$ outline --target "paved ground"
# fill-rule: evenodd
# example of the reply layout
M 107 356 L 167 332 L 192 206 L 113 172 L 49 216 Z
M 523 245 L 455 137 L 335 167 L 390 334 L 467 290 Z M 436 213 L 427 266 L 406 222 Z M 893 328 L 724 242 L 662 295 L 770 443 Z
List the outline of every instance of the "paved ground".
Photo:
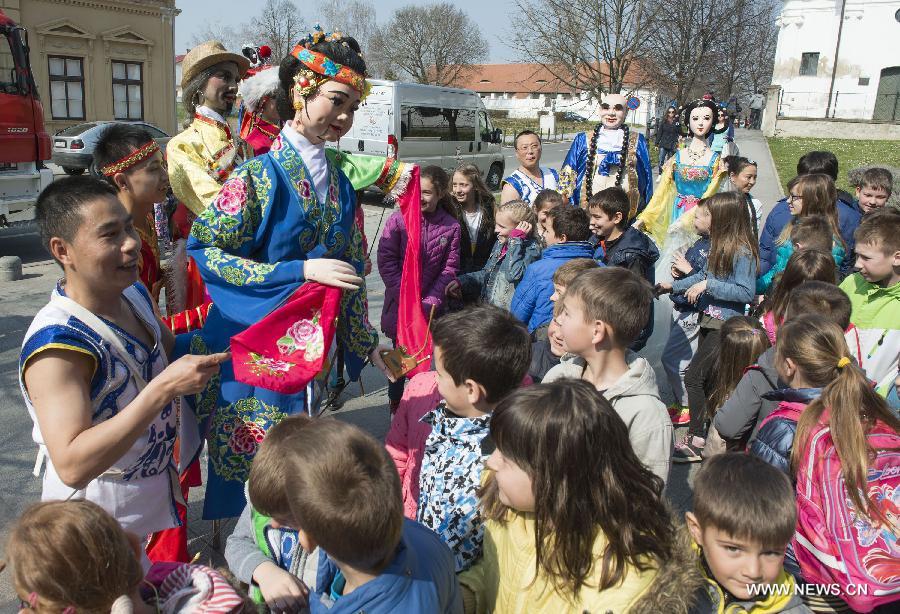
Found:
M 0 255 L 19 255 L 24 263 L 25 280 L 8 283 L 0 282 L 0 464 L 3 468 L 4 482 L 0 492 L 0 559 L 9 527 L 27 505 L 40 499 L 40 481 L 31 474 L 36 449 L 31 439 L 31 423 L 25 411 L 17 381 L 17 361 L 22 338 L 34 315 L 45 303 L 60 272 L 58 267 L 48 259 L 33 228 L 0 229 Z M 389 426 L 385 380 L 370 367 L 363 375 L 364 395 L 357 384 L 351 385 L 343 395 L 347 402 L 336 415 L 340 418 L 357 424 L 379 438 L 383 438 Z M 766 206 L 766 213 L 782 195 L 776 179 L 767 146 L 760 133 L 738 130 L 737 141 L 743 154 L 759 162 L 760 178 L 754 193 Z M 202 489 L 193 490 L 190 508 L 191 551 L 200 554 L 201 560 L 224 565 L 220 554 L 212 548 L 212 531 L 208 523 L 199 520 Z M 692 494 L 690 483 L 698 465 L 674 465 L 666 492 L 675 507 L 681 510 L 689 508 Z M 656 367 L 660 381 L 664 381 L 659 370 L 659 359 L 667 334 L 670 309 L 663 303 L 656 308 L 657 320 L 655 332 L 643 353 Z M 366 233 L 371 238 L 376 238 L 391 212 L 374 203 L 365 205 Z M 371 321 L 378 326 L 384 286 L 376 272 L 367 278 Z M 0 574 L 0 612 L 15 611 L 17 604 L 10 583 L 10 573 Z M 545 144 L 543 165 L 558 168 L 568 149 L 569 143 Z M 507 149 L 507 172 L 517 166 L 511 151 Z M 221 532 L 225 537 L 230 532 L 231 524 L 225 522 Z

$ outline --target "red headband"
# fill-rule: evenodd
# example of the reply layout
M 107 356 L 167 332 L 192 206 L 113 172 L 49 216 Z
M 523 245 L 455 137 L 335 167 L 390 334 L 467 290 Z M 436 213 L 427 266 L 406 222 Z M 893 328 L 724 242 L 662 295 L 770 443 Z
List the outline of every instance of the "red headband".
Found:
M 124 172 L 130 169 L 142 161 L 152 156 L 161 149 L 155 141 L 152 140 L 116 162 L 101 168 L 101 173 L 106 176 L 111 177 L 117 173 Z

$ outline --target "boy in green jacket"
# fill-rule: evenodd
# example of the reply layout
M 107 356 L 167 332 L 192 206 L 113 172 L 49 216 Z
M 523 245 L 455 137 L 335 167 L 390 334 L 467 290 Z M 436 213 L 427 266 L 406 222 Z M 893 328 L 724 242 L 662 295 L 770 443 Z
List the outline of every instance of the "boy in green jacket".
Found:
M 839 287 L 850 296 L 852 307 L 851 323 L 858 328 L 860 365 L 882 394 L 889 389 L 888 382 L 893 382 L 898 373 L 898 355 L 900 351 L 900 212 L 889 207 L 867 214 L 855 232 L 856 267 L 858 271 L 845 279 Z

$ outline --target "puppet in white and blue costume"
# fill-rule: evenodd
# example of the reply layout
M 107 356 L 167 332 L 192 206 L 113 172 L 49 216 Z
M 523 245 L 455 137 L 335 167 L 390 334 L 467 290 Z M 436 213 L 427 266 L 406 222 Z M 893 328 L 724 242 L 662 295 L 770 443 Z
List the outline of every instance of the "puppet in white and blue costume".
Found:
M 601 107 L 601 121 L 591 133 L 579 133 L 573 142 L 563 164 L 560 174 L 559 190 L 575 205 L 586 206 L 588 198 L 601 190 L 615 186 L 621 187 L 628 194 L 630 204 L 629 221 L 642 211 L 653 195 L 653 178 L 648 146 L 644 135 L 632 130 L 624 123 L 627 112 L 627 100 L 622 94 L 609 94 L 604 97 Z

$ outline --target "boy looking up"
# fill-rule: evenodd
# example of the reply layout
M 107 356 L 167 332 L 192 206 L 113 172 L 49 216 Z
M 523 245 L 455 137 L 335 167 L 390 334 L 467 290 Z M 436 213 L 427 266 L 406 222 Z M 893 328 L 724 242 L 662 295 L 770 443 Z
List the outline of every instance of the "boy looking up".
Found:
M 600 191 L 588 199 L 588 208 L 591 232 L 600 239 L 595 257 L 607 266 L 617 266 L 626 268 L 641 276 L 653 286 L 655 282 L 655 273 L 654 266 L 659 257 L 659 251 L 648 236 L 629 225 L 628 218 L 630 207 L 627 193 L 619 187 L 611 187 Z M 648 320 L 638 337 L 630 347 L 631 351 L 639 351 L 645 346 L 653 331 L 654 310 L 651 304 Z
M 43 480 L 42 500 L 82 498 L 95 502 L 109 512 L 127 530 L 142 536 L 178 525 L 174 503 L 182 497 L 172 485 L 178 483 L 172 456 L 176 433 L 176 413 L 171 403 L 176 396 L 199 393 L 229 355 L 186 356 L 168 364 L 175 339 L 155 314 L 151 297 L 138 279 L 139 239 L 132 219 L 108 184 L 92 177 L 71 177 L 56 181 L 42 192 L 36 204 L 36 218 L 44 245 L 65 273 L 53 292 L 48 304 L 39 311 L 25 335 L 19 361 L 19 379 L 26 405 L 35 424 L 33 438 L 48 451 L 49 460 Z M 192 416 L 182 413 L 183 428 Z
M 797 519 L 795 493 L 787 476 L 757 458 L 739 453 L 729 453 L 708 458 L 697 475 L 694 485 L 694 511 L 686 513 L 686 523 L 692 539 L 698 567 L 705 580 L 704 588 L 699 589 L 691 613 L 734 611 L 762 614 L 781 612 L 796 614 L 810 612 L 797 593 L 795 579 L 783 569 L 785 550 L 794 533 Z
M 629 438 L 636 455 L 647 467 L 665 481 L 669 472 L 673 442 L 673 425 L 660 398 L 653 370 L 648 361 L 632 353 L 627 349 L 639 334 L 647 319 L 653 292 L 649 284 L 635 273 L 621 267 L 606 267 L 583 272 L 567 287 L 563 299 L 563 310 L 558 318 L 562 340 L 566 351 L 577 356 L 576 360 L 562 362 L 548 372 L 542 383 L 566 377 L 586 380 L 601 391 L 628 427 Z

